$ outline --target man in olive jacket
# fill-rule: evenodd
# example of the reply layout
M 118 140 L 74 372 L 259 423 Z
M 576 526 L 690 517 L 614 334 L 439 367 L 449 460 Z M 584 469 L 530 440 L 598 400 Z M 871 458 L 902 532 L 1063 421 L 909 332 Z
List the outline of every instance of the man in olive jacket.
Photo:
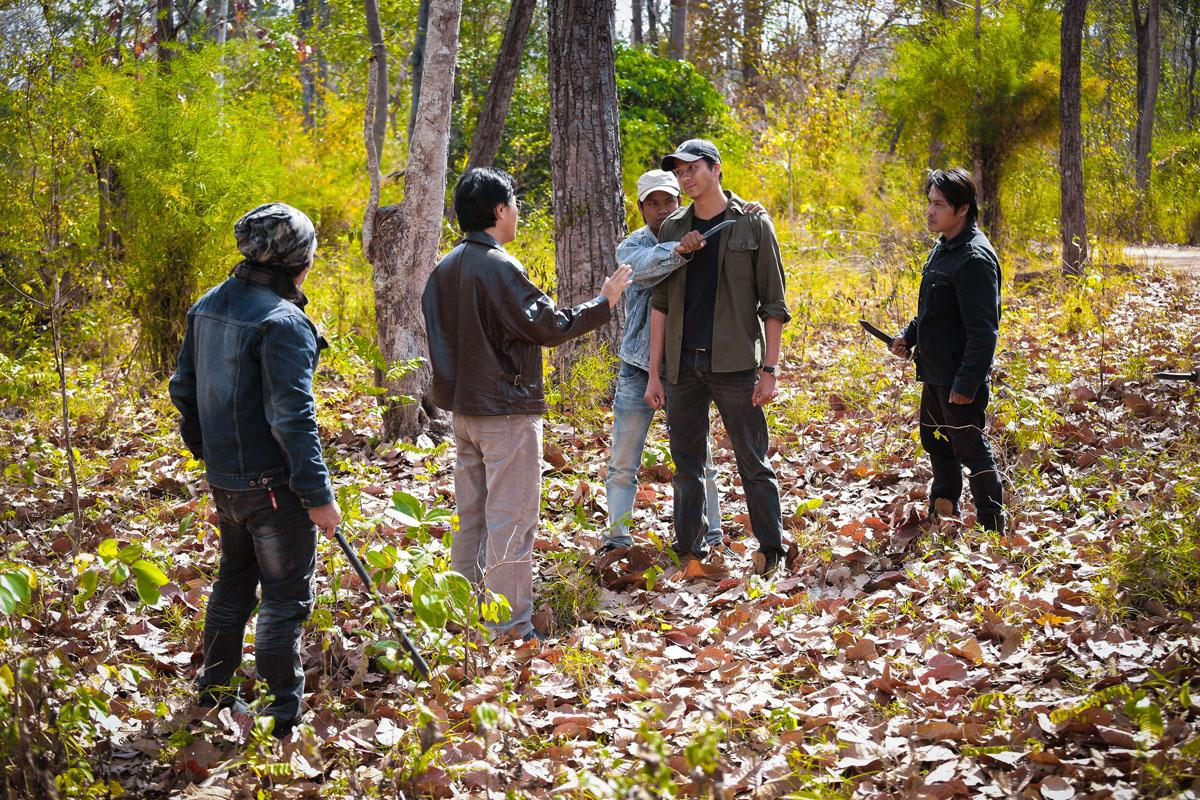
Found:
M 650 364 L 645 400 L 656 409 L 666 404 L 673 462 L 675 549 L 685 559 L 706 556 L 703 479 L 710 406 L 715 403 L 731 439 L 759 552 L 754 555 L 754 572 L 765 575 L 775 571 L 783 554 L 781 513 L 778 484 L 768 460 L 769 433 L 763 407 L 775 397 L 782 327 L 790 318 L 784 295 L 784 277 L 777 239 L 768 216 L 745 214 L 744 201 L 721 187 L 721 156 L 710 140 L 688 140 L 662 159 L 661 168 L 674 172 L 692 203 L 664 220 L 659 230 L 659 241 L 677 241 L 688 262 L 656 287 L 652 300 Z M 666 390 L 659 374 L 665 357 Z M 704 237 L 725 221 L 733 224 Z
M 455 492 L 460 525 L 451 547 L 452 568 L 507 599 L 512 612 L 508 621 L 491 626 L 495 633 L 526 639 L 537 634 L 532 625 L 532 554 L 539 512 L 542 444 L 542 415 L 547 409 L 543 390 L 541 346 L 555 346 L 599 328 L 611 319 L 611 310 L 630 281 L 630 267 L 621 265 L 603 284 L 600 296 L 569 309 L 556 309 L 554 302 L 531 282 L 521 263 L 502 248 L 515 239 L 519 214 L 513 179 L 505 172 L 487 167 L 468 170 L 458 181 L 454 198 L 455 214 L 464 233 L 462 241 L 438 262 L 421 296 L 433 372 L 432 399 L 437 406 L 452 412 L 456 447 Z
M 940 235 L 923 268 L 916 316 L 893 341 L 891 351 L 901 357 L 915 356 L 918 379 L 924 382 L 920 408 L 920 433 L 922 445 L 930 457 L 933 475 L 930 496 L 931 513 L 957 515 L 962 486 L 962 468 L 966 466 L 979 524 L 988 530 L 1003 531 L 1005 524 L 1001 479 L 990 447 L 984 435 L 989 394 L 989 378 L 996 346 L 1001 312 L 1001 270 L 995 250 L 975 223 L 977 212 L 975 183 L 965 169 L 933 170 L 925 182 L 927 229 Z

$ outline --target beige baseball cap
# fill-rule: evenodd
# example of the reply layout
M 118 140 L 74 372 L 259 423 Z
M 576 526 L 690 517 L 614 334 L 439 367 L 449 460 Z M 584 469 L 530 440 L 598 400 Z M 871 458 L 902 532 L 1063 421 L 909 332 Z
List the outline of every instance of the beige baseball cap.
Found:
M 674 173 L 658 169 L 649 171 L 640 176 L 637 182 L 637 198 L 639 202 L 644 201 L 649 194 L 655 191 L 664 191 L 675 196 L 680 196 L 680 187 Z

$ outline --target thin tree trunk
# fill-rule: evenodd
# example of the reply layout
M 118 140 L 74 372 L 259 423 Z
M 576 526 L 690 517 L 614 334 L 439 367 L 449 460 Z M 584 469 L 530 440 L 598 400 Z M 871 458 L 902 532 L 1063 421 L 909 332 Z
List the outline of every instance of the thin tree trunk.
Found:
M 999 246 L 1004 240 L 1002 211 L 999 200 L 1001 176 L 1004 154 L 994 147 L 978 144 L 974 161 L 977 172 L 978 200 L 981 226 L 993 243 Z
M 616 264 L 616 245 L 625 233 L 625 216 L 621 185 L 621 157 L 612 30 L 615 16 L 615 0 L 556 0 L 549 5 L 549 70 L 551 113 L 551 172 L 554 201 L 557 299 L 561 306 L 571 306 L 598 296 L 603 280 Z M 619 326 L 615 321 L 599 331 L 599 340 L 616 353 Z M 555 357 L 560 366 L 568 364 L 581 345 L 561 347 Z
M 366 0 L 365 13 L 372 56 L 375 60 L 378 73 L 378 78 L 373 99 L 374 117 L 372 124 L 372 140 L 377 161 L 381 161 L 385 142 L 387 127 L 388 75 L 387 52 L 380 24 L 377 0 Z M 411 139 L 411 120 L 410 122 L 410 141 Z
M 415 123 L 418 111 L 424 73 L 424 67 L 429 23 L 431 0 L 420 0 L 413 48 L 410 60 L 410 73 L 412 77 L 412 86 L 410 112 L 407 129 L 407 137 L 411 145 Z M 388 83 L 384 79 L 383 86 Z
M 500 146 L 505 122 L 520 67 L 521 60 L 537 0 L 513 0 L 499 54 L 490 80 L 471 144 L 468 160 L 468 168 L 492 165 Z
M 759 78 L 762 64 L 762 45 L 766 12 L 766 0 L 745 0 L 743 18 L 743 32 L 741 46 L 741 68 L 743 84 L 754 106 L 761 112 L 765 111 Z
M 686 56 L 687 8 L 687 0 L 671 0 L 671 4 L 669 49 L 670 57 L 675 60 L 684 60 Z
M 651 48 L 657 56 L 659 53 L 659 46 L 660 42 L 659 29 L 661 22 L 661 8 L 660 4 L 661 0 L 644 0 L 646 7 L 648 40 Z
M 1198 64 L 1198 43 L 1200 43 L 1200 12 L 1193 12 L 1189 27 L 1188 42 L 1187 113 L 1187 119 L 1190 124 L 1195 124 L 1197 117 L 1196 79 Z
M 1081 67 L 1082 33 L 1085 22 L 1087 0 L 1065 0 L 1061 28 L 1060 117 L 1060 144 L 1059 153 L 1061 200 L 1061 229 L 1063 269 L 1066 274 L 1078 275 L 1083 273 L 1088 255 L 1083 167 L 1083 152 L 1081 128 Z
M 1146 0 L 1146 12 L 1144 18 L 1141 12 L 1139 0 L 1131 0 L 1137 49 L 1137 121 L 1134 136 L 1134 158 L 1135 184 L 1144 195 L 1149 186 L 1151 171 L 1151 152 L 1156 104 L 1161 72 L 1161 0 Z
M 174 49 L 164 46 L 175 41 L 178 30 L 174 23 L 174 9 L 172 0 L 156 0 L 155 37 L 157 61 L 164 68 L 175 54 Z
M 295 7 L 299 29 L 301 33 L 300 42 L 303 48 L 300 52 L 300 78 L 302 93 L 303 126 L 306 131 L 312 132 L 316 126 L 317 91 L 314 52 L 311 42 L 310 34 L 314 26 L 313 4 L 316 0 L 296 0 Z
M 637 46 L 642 45 L 644 40 L 643 32 L 644 0 L 632 0 L 632 45 Z
M 398 209 L 381 209 L 373 221 L 374 234 L 368 250 L 373 267 L 379 348 L 389 368 L 411 365 L 414 359 L 423 359 L 400 376 L 382 374 L 381 385 L 386 386 L 384 425 L 388 438 L 413 437 L 428 420 L 420 402 L 428 390 L 431 377 L 420 299 L 425 282 L 434 265 L 440 243 L 456 57 L 462 0 L 431 0 L 428 13 L 428 47 L 420 96 L 411 136 L 403 199 Z M 380 80 L 383 97 L 376 100 L 386 105 L 386 81 Z

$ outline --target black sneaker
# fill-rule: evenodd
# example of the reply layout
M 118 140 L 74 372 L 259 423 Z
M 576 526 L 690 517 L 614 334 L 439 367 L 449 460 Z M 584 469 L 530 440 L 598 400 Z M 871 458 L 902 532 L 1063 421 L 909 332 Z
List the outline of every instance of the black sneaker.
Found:
M 605 542 L 598 547 L 594 553 L 594 557 L 599 558 L 609 553 L 627 546 L 612 542 Z

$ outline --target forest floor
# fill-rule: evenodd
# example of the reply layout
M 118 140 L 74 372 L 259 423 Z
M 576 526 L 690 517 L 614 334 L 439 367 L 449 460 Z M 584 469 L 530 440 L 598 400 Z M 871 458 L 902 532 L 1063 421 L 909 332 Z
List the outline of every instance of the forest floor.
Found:
M 317 607 L 305 636 L 309 715 L 292 739 L 278 745 L 248 717 L 200 712 L 191 702 L 205 602 L 219 545 L 199 466 L 182 450 L 158 382 L 139 389 L 109 375 L 76 375 L 75 406 L 86 518 L 84 536 L 72 540 L 53 414 L 6 412 L 2 503 L 8 566 L 23 565 L 38 575 L 31 608 L 11 617 L 0 666 L 0 702 L 8 713 L 4 786 L 14 797 L 118 795 L 153 798 L 348 797 L 614 798 L 949 797 L 1112 798 L 1195 796 L 1200 787 L 1200 605 L 1200 437 L 1196 386 L 1153 382 L 1150 372 L 1196 364 L 1199 282 L 1147 273 L 1073 284 L 1039 283 L 1009 297 L 994 387 L 992 440 L 1004 472 L 1013 522 L 1004 536 L 984 533 L 965 518 L 931 522 L 925 515 L 928 470 L 914 437 L 917 389 L 910 371 L 857 330 L 855 308 L 842 306 L 847 325 L 808 307 L 787 341 L 781 397 L 771 410 L 773 457 L 783 497 L 789 561 L 771 580 L 750 577 L 751 538 L 728 439 L 716 437 L 729 552 L 701 568 L 682 573 L 670 554 L 671 474 L 661 422 L 652 431 L 635 518 L 636 546 L 613 563 L 590 563 L 605 516 L 603 485 L 609 422 L 603 411 L 558 411 L 547 422 L 543 522 L 535 553 L 545 643 L 463 645 L 470 637 L 414 621 L 412 594 L 422 595 L 422 618 L 456 616 L 453 597 L 436 595 L 453 521 L 452 449 L 447 443 L 380 444 L 366 364 L 336 355 L 318 374 L 320 416 L 351 542 L 364 554 L 436 670 L 432 683 L 411 681 L 388 631 L 332 541 L 321 540 Z M 168 579 L 154 608 L 139 601 L 134 563 L 160 564 Z

